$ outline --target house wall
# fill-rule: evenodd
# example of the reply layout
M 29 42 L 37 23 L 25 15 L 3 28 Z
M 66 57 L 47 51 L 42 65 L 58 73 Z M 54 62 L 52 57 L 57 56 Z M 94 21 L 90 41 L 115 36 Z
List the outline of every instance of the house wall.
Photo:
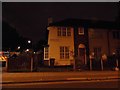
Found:
M 116 48 L 118 48 L 118 47 L 120 48 L 120 38 L 119 39 L 115 39 L 113 38 L 113 31 L 119 31 L 119 33 L 120 33 L 120 30 L 111 30 L 111 31 L 109 30 L 109 38 L 110 38 L 110 55 L 113 54 L 113 52 L 116 53 Z M 120 35 L 120 34 L 119 35 Z M 119 36 L 120 37 L 120 36 Z
M 79 68 L 83 65 L 87 64 L 88 60 L 89 44 L 88 43 L 88 29 L 85 27 L 80 27 L 82 26 L 78 27 L 74 27 L 74 43 L 75 55 L 75 59 L 76 57 L 75 62 L 75 68 Z M 79 51 L 79 46 L 80 44 L 86 46 L 84 47 L 85 51 L 85 58 L 81 58 L 81 56 L 79 56 L 79 53 L 82 53 L 80 52 Z M 79 35 L 78 32 L 78 28 L 84 28 L 84 34 L 83 35 Z M 83 63 L 84 60 L 85 63 Z
M 60 46 L 69 46 L 70 47 L 70 51 L 74 51 L 74 42 L 73 38 L 74 40 L 73 32 L 73 28 L 71 28 L 71 36 L 57 36 L 57 27 L 48 27 L 49 33 L 48 39 L 49 51 L 49 60 L 51 58 L 55 58 L 55 65 L 69 65 L 73 64 L 73 58 L 71 55 L 69 59 L 60 59 Z
M 48 59 L 50 62 L 50 58 L 55 58 L 55 65 L 69 65 L 73 64 L 73 56 L 69 56 L 71 57 L 68 59 L 60 59 L 60 46 L 68 46 L 70 47 L 70 51 L 73 51 L 74 53 L 74 49 L 76 50 L 75 53 L 77 56 L 78 52 L 78 48 L 79 44 L 84 44 L 86 47 L 86 51 L 87 49 L 86 54 L 88 58 L 90 53 L 94 52 L 94 48 L 101 48 L 101 54 L 104 55 L 102 54 L 110 55 L 114 52 L 116 52 L 116 48 L 119 47 L 120 47 L 120 39 L 114 39 L 113 36 L 113 32 L 111 32 L 116 30 L 114 30 L 93 28 L 89 28 L 85 29 L 85 35 L 83 36 L 79 36 L 78 33 L 78 27 L 76 28 L 74 27 L 73 29 L 71 26 L 71 36 L 57 36 L 57 27 L 53 26 L 49 27 L 48 26 L 49 33 L 48 37 L 49 53 L 49 57 Z M 75 29 L 76 33 L 74 31 Z M 75 38 L 75 42 L 74 40 Z
M 114 39 L 113 36 L 113 31 L 118 31 L 116 30 L 102 29 L 89 28 L 88 32 L 89 30 L 89 44 L 90 54 L 95 51 L 94 50 L 93 48 L 97 47 L 101 47 L 101 51 L 102 49 L 101 54 L 105 54 L 109 56 L 110 55 L 114 52 L 116 52 L 116 48 L 119 47 L 120 47 L 120 39 Z
M 89 51 L 90 55 L 93 51 L 94 53 L 94 48 L 99 48 L 100 46 L 101 50 L 101 54 L 107 54 L 107 56 L 109 52 L 108 51 L 108 44 L 107 31 L 106 29 L 98 29 L 94 28 L 90 28 L 88 29 L 89 35 L 89 47 L 90 53 Z

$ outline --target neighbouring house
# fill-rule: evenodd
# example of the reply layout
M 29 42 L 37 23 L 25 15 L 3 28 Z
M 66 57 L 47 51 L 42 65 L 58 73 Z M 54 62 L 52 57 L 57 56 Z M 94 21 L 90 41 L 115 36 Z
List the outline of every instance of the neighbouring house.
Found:
M 87 64 L 89 61 L 89 55 L 92 53 L 94 53 L 95 57 L 100 58 L 101 58 L 101 56 L 105 54 L 108 56 L 113 54 L 111 53 L 119 53 L 120 55 L 120 27 L 118 23 L 114 22 L 102 21 L 96 20 L 92 20 L 74 19 L 67 19 L 62 21 L 51 23 L 48 25 L 47 29 L 49 33 L 48 34 L 48 44 L 44 49 L 44 61 L 48 63 L 49 66 L 50 64 L 50 58 L 55 59 L 54 64 L 55 66 L 68 65 L 73 65 L 75 62 L 77 68 L 78 67 L 81 65 L 87 65 Z

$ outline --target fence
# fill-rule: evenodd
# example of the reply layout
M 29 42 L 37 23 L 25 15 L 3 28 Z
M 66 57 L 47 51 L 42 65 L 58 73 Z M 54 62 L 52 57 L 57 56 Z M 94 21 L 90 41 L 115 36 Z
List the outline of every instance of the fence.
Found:
M 117 56 L 108 56 L 106 60 L 98 59 L 94 59 L 90 62 L 92 63 L 88 62 L 88 66 L 91 68 L 93 68 L 90 70 L 112 70 L 116 67 L 120 68 L 120 56 L 115 57 Z M 91 63 L 91 67 L 90 66 Z M 90 60 L 89 59 L 89 61 L 90 61 Z
M 40 55 L 29 55 L 25 54 L 27 55 L 20 55 L 16 57 L 14 57 L 8 58 L 7 66 L 7 70 L 8 72 L 15 71 L 15 72 L 20 71 L 36 71 L 37 70 L 37 66 L 38 68 L 41 64 Z

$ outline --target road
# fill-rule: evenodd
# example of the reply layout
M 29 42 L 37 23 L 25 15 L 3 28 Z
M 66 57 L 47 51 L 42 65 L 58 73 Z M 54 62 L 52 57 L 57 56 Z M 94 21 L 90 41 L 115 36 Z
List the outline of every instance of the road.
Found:
M 119 79 L 120 81 L 119 72 L 111 71 L 86 71 L 84 72 L 27 72 L 19 73 L 21 72 L 15 73 L 7 73 L 7 72 L 0 74 L 1 76 L 2 74 L 2 84 L 3 88 L 117 88 L 119 83 L 118 82 Z
M 59 81 L 55 82 L 43 82 L 29 83 L 20 83 L 8 84 L 4 84 L 2 85 L 3 89 L 6 88 L 118 88 L 119 84 L 118 80 L 114 80 L 116 79 L 112 80 L 99 80 L 85 81 L 61 81 L 57 82 Z
M 120 72 L 106 71 L 108 72 L 104 71 L 92 72 L 93 71 L 89 72 L 91 71 L 87 72 L 35 72 L 19 73 L 2 73 L 2 78 L 3 82 L 22 82 L 37 81 L 44 81 L 59 80 L 64 80 L 73 79 L 71 78 L 76 79 L 80 79 L 78 78 L 83 79 L 92 79 L 103 78 L 101 79 L 106 78 L 118 78 L 119 76 L 118 72 L 119 73 Z

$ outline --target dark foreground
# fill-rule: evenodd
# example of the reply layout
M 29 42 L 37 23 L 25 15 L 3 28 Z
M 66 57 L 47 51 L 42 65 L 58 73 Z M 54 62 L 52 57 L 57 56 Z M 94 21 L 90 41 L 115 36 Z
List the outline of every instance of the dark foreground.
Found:
M 118 87 L 120 83 L 119 84 L 118 80 L 94 80 L 90 81 L 67 81 L 53 82 L 43 82 L 29 83 L 21 83 L 7 84 L 3 84 L 2 86 L 3 90 L 5 88 L 118 88 Z

